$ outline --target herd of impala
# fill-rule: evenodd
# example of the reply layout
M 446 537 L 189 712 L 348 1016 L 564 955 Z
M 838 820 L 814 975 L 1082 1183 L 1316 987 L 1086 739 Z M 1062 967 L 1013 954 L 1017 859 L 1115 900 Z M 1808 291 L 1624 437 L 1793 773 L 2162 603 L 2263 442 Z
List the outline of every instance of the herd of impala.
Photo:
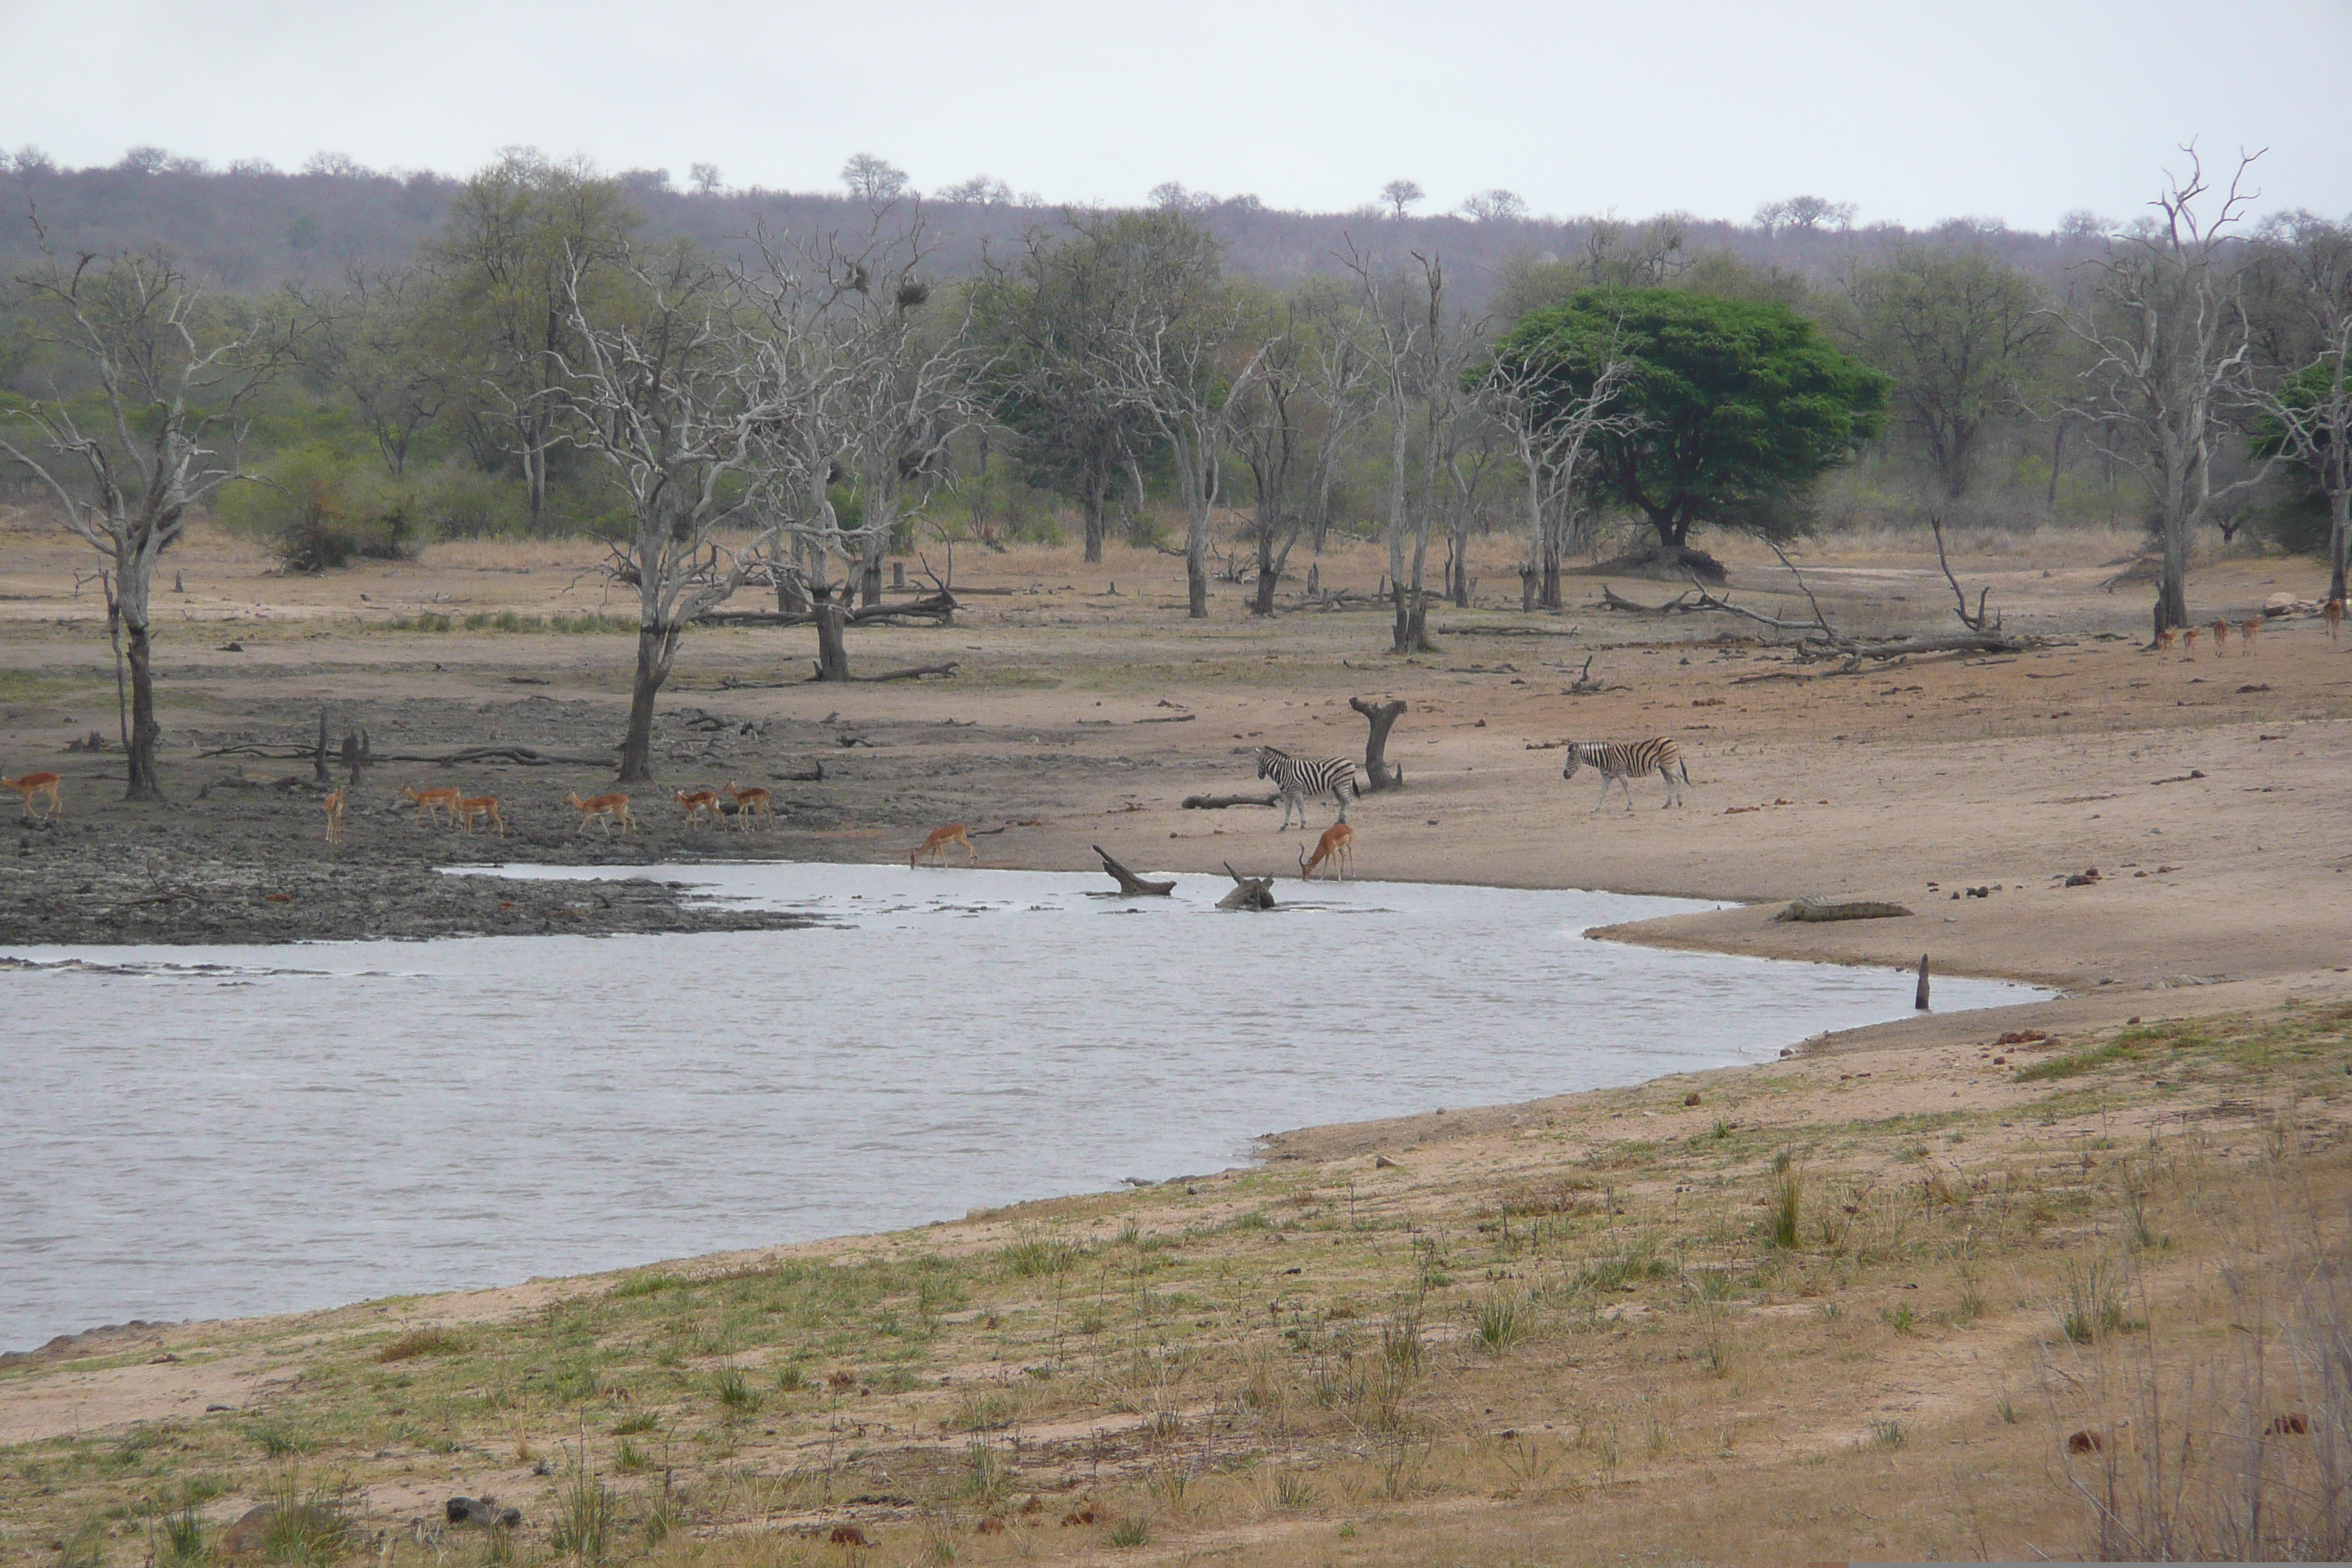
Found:
M 688 832 L 731 814 L 738 828 L 748 831 L 755 818 L 772 820 L 772 793 L 764 787 L 739 788 L 731 780 L 719 790 L 703 787 L 675 791 L 674 799 L 685 813 Z M 416 807 L 421 822 L 446 825 L 470 833 L 478 822 L 487 821 L 502 837 L 507 833 L 499 797 L 489 795 L 468 796 L 454 785 L 422 789 L 407 784 L 399 795 Z M 564 800 L 579 817 L 575 831 L 583 832 L 593 823 L 607 835 L 638 829 L 627 793 L 611 792 L 583 800 L 574 790 Z M 62 820 L 61 774 L 37 771 L 13 779 L 0 774 L 0 786 L 19 794 L 26 821 Z M 1322 835 L 1311 857 L 1299 849 L 1300 875 L 1311 879 L 1321 868 L 1326 876 L 1351 876 L 1353 830 L 1343 816 Z M 927 858 L 933 866 L 944 866 L 947 849 L 961 847 L 973 866 L 980 858 L 965 824 L 949 824 L 935 830 L 908 856 L 911 869 Z M 329 843 L 340 841 L 348 792 L 341 787 L 323 798 Z M 2239 627 L 2242 658 L 2254 655 L 2262 620 L 2245 619 Z M 2331 641 L 2338 636 L 2346 607 L 2340 600 L 2330 599 L 2324 616 Z M 2231 627 L 2219 618 L 2210 626 L 2217 654 L 2225 650 Z M 2159 633 L 2154 645 L 2160 652 L 2175 646 L 2173 632 Z M 2190 627 L 2185 633 L 2186 650 L 2192 654 L 2201 628 Z M 45 799 L 47 812 L 35 812 Z

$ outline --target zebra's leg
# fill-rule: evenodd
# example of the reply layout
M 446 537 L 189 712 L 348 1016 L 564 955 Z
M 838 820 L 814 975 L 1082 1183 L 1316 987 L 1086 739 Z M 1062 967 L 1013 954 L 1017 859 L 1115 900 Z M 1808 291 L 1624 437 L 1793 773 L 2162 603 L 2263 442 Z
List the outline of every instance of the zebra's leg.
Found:
M 1611 785 L 1611 781 L 1604 772 L 1601 778 L 1602 789 L 1592 814 L 1599 814 L 1604 806 Z
M 1672 773 L 1668 768 L 1662 766 L 1660 772 L 1666 787 L 1666 799 L 1662 809 L 1669 808 L 1680 805 L 1678 784 Z
M 1627 814 L 1633 815 L 1634 808 L 1631 792 L 1630 773 L 1620 778 L 1619 783 L 1625 799 Z

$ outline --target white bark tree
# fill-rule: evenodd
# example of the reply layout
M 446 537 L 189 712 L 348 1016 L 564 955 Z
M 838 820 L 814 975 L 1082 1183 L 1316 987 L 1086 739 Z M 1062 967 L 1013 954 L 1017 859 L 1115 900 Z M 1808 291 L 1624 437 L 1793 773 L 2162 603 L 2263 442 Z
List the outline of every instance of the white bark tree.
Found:
M 1253 346 L 1241 339 L 1239 309 L 1222 298 L 1204 301 L 1187 291 L 1149 300 L 1118 324 L 1101 373 L 1118 398 L 1139 412 L 1171 450 L 1179 494 L 1187 516 L 1188 616 L 1205 619 L 1208 599 L 1207 553 L 1213 514 L 1221 498 L 1223 463 L 1253 383 L 1260 374 L 1271 339 Z
M 1584 460 L 1595 437 L 1604 432 L 1630 430 L 1634 416 L 1612 409 L 1635 368 L 1629 359 L 1611 358 L 1601 367 L 1589 390 L 1563 400 L 1557 396 L 1558 375 L 1523 361 L 1499 356 L 1488 370 L 1481 391 L 1509 438 L 1520 469 L 1529 552 L 1526 579 L 1535 591 L 1522 596 L 1552 610 L 1562 606 L 1561 566 L 1564 557 L 1578 542 L 1578 486 Z
M 742 279 L 696 259 L 683 247 L 652 261 L 633 258 L 622 264 L 645 298 L 633 321 L 599 320 L 583 296 L 584 268 L 573 271 L 565 300 L 576 349 L 561 358 L 562 411 L 569 439 L 600 463 L 627 500 L 635 522 L 629 539 L 616 546 L 612 575 L 637 590 L 639 629 L 630 714 L 621 750 L 620 783 L 653 783 L 650 751 L 656 703 L 684 632 L 698 616 L 723 601 L 766 565 L 776 530 L 772 521 L 755 525 L 749 543 L 727 544 L 719 532 L 758 518 L 754 465 L 761 430 L 782 415 L 782 390 L 762 374 L 762 358 L 746 329 Z
M 2065 323 L 2087 353 L 2073 412 L 2081 415 L 2094 447 L 2139 477 L 2150 497 L 2162 560 L 2152 624 L 2157 634 L 2189 625 L 2186 584 L 2190 548 L 2216 502 L 2259 481 L 2261 471 L 2217 486 L 2214 468 L 2223 445 L 2238 434 L 2230 420 L 2248 401 L 2252 352 L 2231 264 L 2230 231 L 2253 197 L 2243 186 L 2254 155 L 2242 157 L 2226 192 L 2214 190 L 2192 146 L 2188 174 L 2169 178 L 2165 191 L 2152 203 L 2158 214 L 2110 240 L 2103 255 L 2092 261 L 2091 308 Z
M 207 300 L 174 264 L 158 256 L 81 254 L 69 267 L 50 251 L 43 267 L 19 279 L 36 307 L 36 337 L 86 370 L 95 383 L 97 418 L 86 426 L 65 394 L 21 404 L 0 422 L 0 453 L 28 471 L 56 503 L 66 527 L 100 553 L 110 578 L 110 612 L 126 637 L 131 702 L 126 800 L 160 800 L 152 661 L 152 583 L 158 561 L 184 533 L 194 511 L 230 481 L 247 477 L 234 453 L 247 404 L 290 360 L 294 334 L 285 321 L 240 317 L 226 304 Z

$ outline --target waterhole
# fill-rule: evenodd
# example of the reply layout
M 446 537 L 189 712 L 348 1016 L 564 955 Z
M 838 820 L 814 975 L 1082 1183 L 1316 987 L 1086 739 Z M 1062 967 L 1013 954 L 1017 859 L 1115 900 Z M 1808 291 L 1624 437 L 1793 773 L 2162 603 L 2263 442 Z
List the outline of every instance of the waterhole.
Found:
M 516 937 L 263 947 L 13 948 L 0 983 L 14 1046 L 0 1139 L 0 1350 L 108 1321 L 256 1314 L 614 1268 L 707 1252 L 909 1226 L 986 1205 L 1214 1170 L 1246 1159 L 1253 1137 L 1273 1130 L 1526 1099 L 1771 1057 L 1812 1034 L 1908 1015 L 1913 978 L 1889 971 L 1662 952 L 1585 939 L 1590 927 L 1712 907 L 1672 899 L 1408 884 L 1282 882 L 1273 914 L 1218 913 L 1225 879 L 1185 876 L 1171 900 L 1103 900 L 1098 876 L 742 863 L 646 869 L 717 900 L 806 910 L 809 929 L 690 936 Z M 2023 985 L 1947 978 L 1936 991 L 1942 1010 L 2018 1003 L 2048 994 Z M 510 868 L 506 875 L 583 878 L 567 868 Z

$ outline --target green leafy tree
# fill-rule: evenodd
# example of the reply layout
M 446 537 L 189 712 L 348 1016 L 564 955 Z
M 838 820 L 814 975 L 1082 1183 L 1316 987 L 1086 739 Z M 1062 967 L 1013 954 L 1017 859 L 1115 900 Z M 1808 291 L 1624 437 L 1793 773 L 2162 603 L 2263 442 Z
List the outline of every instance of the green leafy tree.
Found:
M 576 162 L 555 163 L 526 149 L 510 151 L 467 182 L 454 199 L 446 226 L 426 258 L 442 282 L 428 342 L 460 400 L 456 408 L 481 452 L 512 460 L 522 480 L 532 530 L 547 532 L 551 464 L 564 439 L 562 364 L 580 353 L 575 302 L 593 320 L 629 320 L 630 281 L 617 265 L 641 220 L 624 202 L 621 184 Z
M 1500 345 L 1496 360 L 1516 380 L 1566 406 L 1587 398 L 1612 364 L 1623 363 L 1623 385 L 1612 407 L 1630 416 L 1624 427 L 1596 430 L 1586 481 L 1595 500 L 1639 511 L 1654 529 L 1664 549 L 1681 552 L 1694 525 L 1737 528 L 1780 537 L 1795 531 L 1801 490 L 1878 430 L 1885 403 L 1886 379 L 1828 343 L 1811 321 L 1782 305 L 1727 300 L 1671 289 L 1593 289 L 1522 320 Z
M 1017 263 L 992 268 L 973 291 L 976 336 L 989 354 L 988 396 L 995 417 L 1018 437 L 1018 464 L 1024 481 L 1068 499 L 1081 510 L 1087 562 L 1101 561 L 1108 501 L 1120 476 L 1155 455 L 1162 440 L 1150 411 L 1121 392 L 1118 374 L 1127 326 L 1137 320 L 1171 321 L 1198 315 L 1217 287 L 1219 261 L 1213 240 L 1182 213 L 1152 211 L 1087 220 L 1066 237 L 1033 231 Z
M 1866 363 L 1892 376 L 1891 404 L 1898 421 L 1918 439 L 1946 499 L 1956 501 L 1967 493 L 1989 424 L 2013 409 L 2042 357 L 2053 330 L 2040 289 L 2017 270 L 1979 251 L 1905 248 L 1883 264 L 1858 268 L 1846 281 L 1854 313 L 1853 349 Z

